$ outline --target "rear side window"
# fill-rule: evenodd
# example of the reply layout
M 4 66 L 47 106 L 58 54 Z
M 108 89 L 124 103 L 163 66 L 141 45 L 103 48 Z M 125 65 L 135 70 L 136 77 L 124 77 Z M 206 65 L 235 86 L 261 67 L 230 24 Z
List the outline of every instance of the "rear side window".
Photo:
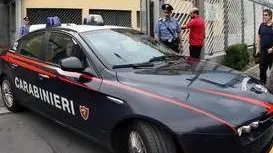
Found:
M 35 34 L 26 38 L 27 39 L 22 40 L 20 45 L 19 50 L 20 54 L 28 57 L 40 59 L 40 54 L 41 56 L 44 35 L 44 33 L 38 33 L 40 34 Z
M 66 58 L 72 57 L 76 57 L 82 62 L 83 66 L 87 66 L 86 57 L 82 49 L 79 44 L 75 43 L 77 42 L 73 40 L 73 38 L 67 35 L 59 33 L 54 32 L 52 33 L 51 33 L 48 45 L 48 50 L 46 53 L 46 61 L 49 62 L 59 65 L 60 65 L 61 61 L 62 60 Z

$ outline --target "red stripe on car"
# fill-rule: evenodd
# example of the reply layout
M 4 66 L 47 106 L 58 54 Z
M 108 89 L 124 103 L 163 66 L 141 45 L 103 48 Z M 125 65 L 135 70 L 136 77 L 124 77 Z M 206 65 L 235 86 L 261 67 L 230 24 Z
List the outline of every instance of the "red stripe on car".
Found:
M 154 98 L 159 100 L 164 101 L 171 104 L 176 105 L 178 106 L 192 111 L 209 117 L 222 123 L 231 129 L 231 130 L 236 131 L 233 125 L 227 121 L 223 119 L 212 114 L 202 110 L 186 104 L 179 101 L 174 100 L 157 94 L 149 92 L 149 91 L 142 90 L 132 87 L 120 83 L 104 80 L 103 83 L 117 87 L 122 88 L 126 90 L 127 90 L 140 94 Z
M 194 90 L 199 91 L 205 93 L 221 96 L 233 99 L 238 100 L 245 102 L 251 103 L 251 104 L 263 107 L 267 109 L 268 110 L 268 114 L 269 114 L 273 113 L 273 105 L 270 104 L 260 100 L 246 97 L 235 95 L 234 95 L 230 93 L 225 93 L 211 90 L 205 89 L 196 89 Z

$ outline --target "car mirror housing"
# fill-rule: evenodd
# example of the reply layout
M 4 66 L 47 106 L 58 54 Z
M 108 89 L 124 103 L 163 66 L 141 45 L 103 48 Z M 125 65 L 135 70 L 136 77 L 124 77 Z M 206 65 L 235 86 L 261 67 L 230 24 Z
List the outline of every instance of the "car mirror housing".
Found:
M 80 72 L 84 71 L 84 68 L 80 60 L 76 57 L 68 57 L 70 58 L 66 58 L 62 60 L 61 61 L 61 69 L 65 71 L 76 72 Z

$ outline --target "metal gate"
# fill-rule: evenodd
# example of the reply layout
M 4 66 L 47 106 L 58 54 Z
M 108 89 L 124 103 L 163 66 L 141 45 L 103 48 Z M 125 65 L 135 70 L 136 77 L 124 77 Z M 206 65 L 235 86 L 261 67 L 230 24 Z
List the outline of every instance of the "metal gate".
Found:
M 242 7 L 241 0 L 205 0 L 201 3 L 203 3 L 203 8 L 200 8 L 200 12 L 204 12 L 201 14 L 204 18 L 206 29 L 205 33 L 206 33 L 204 52 L 205 55 L 212 55 L 219 52 L 222 52 L 227 45 L 231 45 L 242 42 Z M 178 21 L 181 26 L 187 23 L 190 19 L 189 12 L 198 1 L 192 0 L 166 0 L 165 2 L 170 4 L 174 7 L 173 16 Z M 188 40 L 189 30 L 184 30 L 182 36 L 183 34 L 183 49 L 187 56 L 188 52 L 189 45 Z
M 226 33 L 225 28 L 229 25 L 225 25 L 225 18 L 227 18 L 227 15 L 225 11 L 226 4 L 223 2 L 226 0 L 205 0 L 204 5 L 204 9 L 205 9 L 210 11 L 205 11 L 204 15 L 205 17 L 204 18 L 206 26 L 206 35 L 204 51 L 205 51 L 205 55 L 213 55 L 214 53 L 222 51 L 225 45 L 225 38 L 226 40 L 225 33 Z
M 113 25 L 120 26 L 131 27 L 131 11 L 115 10 L 108 10 L 94 9 L 90 9 L 89 12 L 89 14 L 98 14 L 102 16 L 106 25 Z
M 171 4 L 174 8 L 172 16 L 177 20 L 181 26 L 189 22 L 190 18 L 189 14 L 191 9 L 195 6 L 199 7 L 201 15 L 204 19 L 206 27 L 206 34 L 204 52 L 204 57 L 207 58 L 217 56 L 223 54 L 226 47 L 236 44 L 244 43 L 251 47 L 251 46 L 255 45 L 256 36 L 259 28 L 259 26 L 262 22 L 262 12 L 264 8 L 273 8 L 273 3 L 265 0 L 141 0 L 141 10 L 142 24 L 141 29 L 145 31 L 149 34 L 149 29 L 151 32 L 151 25 L 152 21 L 150 20 L 151 10 L 149 6 L 152 1 L 155 4 L 154 9 L 154 18 L 157 19 L 160 15 L 157 9 L 161 7 L 161 2 Z M 183 38 L 183 45 L 184 55 L 188 55 L 189 49 L 189 45 L 188 40 L 189 30 L 184 30 L 182 34 Z
M 47 17 L 54 16 L 58 16 L 60 19 L 62 23 L 70 23 L 81 24 L 82 22 L 82 9 L 65 9 L 41 8 L 27 8 L 27 15 L 30 19 L 30 23 L 33 24 L 42 24 L 46 23 L 46 21 Z

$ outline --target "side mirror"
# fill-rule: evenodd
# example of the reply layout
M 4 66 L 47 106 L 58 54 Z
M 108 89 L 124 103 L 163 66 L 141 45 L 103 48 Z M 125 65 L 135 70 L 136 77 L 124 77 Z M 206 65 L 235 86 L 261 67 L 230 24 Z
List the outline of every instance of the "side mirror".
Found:
M 84 68 L 80 60 L 76 57 L 68 57 L 70 58 L 66 58 L 62 60 L 61 61 L 61 69 L 65 71 L 76 72 L 83 72 L 84 70 Z

